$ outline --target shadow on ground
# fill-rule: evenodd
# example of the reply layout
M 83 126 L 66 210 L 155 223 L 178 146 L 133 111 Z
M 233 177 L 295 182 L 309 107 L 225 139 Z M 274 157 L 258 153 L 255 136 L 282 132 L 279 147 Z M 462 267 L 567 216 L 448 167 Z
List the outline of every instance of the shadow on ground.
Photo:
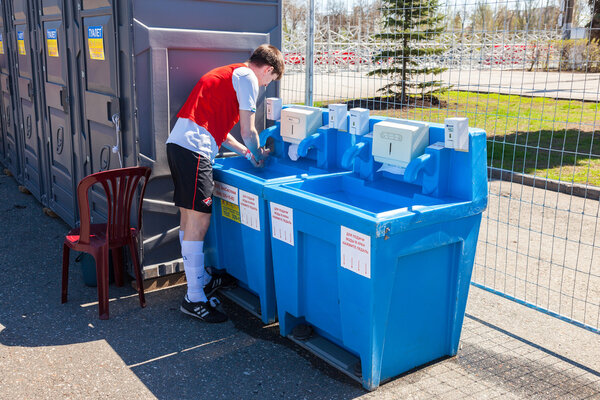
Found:
M 62 242 L 69 227 L 61 221 L 44 215 L 40 204 L 31 196 L 18 192 L 16 182 L 11 178 L 0 176 L 0 192 L 3 200 L 0 209 L 0 265 L 3 271 L 0 275 L 0 345 L 30 348 L 57 347 L 57 356 L 70 357 L 69 347 L 81 343 L 106 342 L 123 362 L 156 397 L 164 399 L 206 398 L 351 398 L 366 394 L 360 385 L 279 335 L 277 325 L 266 327 L 256 318 L 225 299 L 223 305 L 231 320 L 225 324 L 213 325 L 205 324 L 182 314 L 178 309 L 186 286 L 147 293 L 147 308 L 141 309 L 135 292 L 129 283 L 119 288 L 111 284 L 109 294 L 110 320 L 99 321 L 96 289 L 84 285 L 82 274 L 72 255 L 70 265 L 69 302 L 60 304 L 60 277 Z M 89 369 L 101 368 L 94 359 L 90 356 Z M 35 374 L 35 362 L 31 372 Z

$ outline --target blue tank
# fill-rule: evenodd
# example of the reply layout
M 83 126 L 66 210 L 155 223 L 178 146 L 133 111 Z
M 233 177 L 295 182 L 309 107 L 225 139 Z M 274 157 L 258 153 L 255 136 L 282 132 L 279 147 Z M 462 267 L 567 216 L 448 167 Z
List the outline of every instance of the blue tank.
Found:
M 469 153 L 444 147 L 444 126 L 430 123 L 429 144 L 424 153 L 410 162 L 402 174 L 380 171 L 382 164 L 375 162 L 372 156 L 373 135 L 367 135 L 349 147 L 342 156 L 343 165 L 353 165 L 353 174 L 311 176 L 288 183 L 264 187 L 262 196 L 267 200 L 270 219 L 274 278 L 280 333 L 292 339 L 361 382 L 366 389 L 373 390 L 382 382 L 431 361 L 456 354 L 464 316 L 482 213 L 487 205 L 486 146 L 485 131 L 469 129 Z

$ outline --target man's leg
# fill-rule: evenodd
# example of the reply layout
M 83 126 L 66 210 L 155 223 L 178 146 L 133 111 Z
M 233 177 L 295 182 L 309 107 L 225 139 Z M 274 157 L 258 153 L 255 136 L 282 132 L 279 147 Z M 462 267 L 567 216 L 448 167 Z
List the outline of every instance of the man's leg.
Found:
M 190 302 L 206 302 L 207 298 L 204 292 L 205 278 L 206 272 L 204 267 L 203 241 L 209 226 L 211 214 L 183 208 L 180 208 L 181 216 L 181 223 L 184 228 L 184 233 L 182 243 L 182 253 L 186 277 L 188 284 L 187 297 Z
M 218 301 L 208 300 L 203 288 L 205 271 L 204 266 L 203 240 L 210 223 L 211 208 L 213 187 L 212 168 L 210 160 L 194 152 L 172 143 L 167 143 L 167 156 L 174 185 L 173 202 L 180 210 L 180 241 L 184 267 L 188 284 L 187 293 L 180 308 L 182 312 L 207 322 L 224 322 L 228 317 L 216 308 Z
M 180 207 L 180 223 L 179 236 L 180 246 L 184 245 L 183 244 L 184 236 L 187 224 L 188 219 L 188 215 L 192 213 L 185 212 L 193 210 L 188 210 Z M 205 270 L 203 281 L 203 285 L 207 285 L 211 280 L 211 275 Z M 205 230 L 203 236 L 205 236 L 207 230 Z M 209 218 L 208 224 L 210 224 L 210 213 Z M 203 243 L 203 238 L 202 241 Z

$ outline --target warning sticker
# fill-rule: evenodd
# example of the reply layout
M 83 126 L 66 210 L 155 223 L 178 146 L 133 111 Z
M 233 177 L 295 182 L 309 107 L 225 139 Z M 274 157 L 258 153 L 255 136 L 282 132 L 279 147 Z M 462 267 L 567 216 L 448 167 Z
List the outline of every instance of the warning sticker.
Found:
M 259 201 L 258 196 L 251 193 L 239 190 L 239 197 L 240 209 L 241 223 L 253 229 L 260 231 L 259 207 Z
M 291 208 L 274 203 L 270 203 L 271 215 L 272 237 L 294 246 L 293 216 L 293 211 Z
M 47 29 L 47 52 L 49 57 L 59 57 L 58 47 L 57 34 L 57 30 L 55 29 Z
M 17 34 L 18 49 L 18 53 L 21 55 L 26 55 L 25 43 L 24 32 L 22 31 L 18 31 Z
M 0 33 L 0 54 L 4 54 L 4 50 L 3 41 L 2 33 Z
M 238 206 L 238 189 L 235 187 L 218 181 L 214 181 L 213 195 L 225 200 Z
M 371 278 L 370 261 L 371 249 L 370 236 L 362 234 L 351 229 L 341 226 L 341 266 L 367 278 Z
M 88 43 L 89 53 L 90 59 L 95 60 L 105 60 L 103 38 L 103 26 L 90 26 L 88 29 Z
M 240 223 L 240 209 L 238 205 L 229 202 L 223 199 L 221 199 L 221 204 L 222 216 L 238 223 Z

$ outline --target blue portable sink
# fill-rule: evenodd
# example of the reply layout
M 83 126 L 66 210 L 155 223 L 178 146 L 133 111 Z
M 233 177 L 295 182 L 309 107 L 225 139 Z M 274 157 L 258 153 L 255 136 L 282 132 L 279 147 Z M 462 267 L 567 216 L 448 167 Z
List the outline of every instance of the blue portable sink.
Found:
M 460 152 L 443 147 L 444 134 L 443 125 L 430 126 L 430 145 L 424 154 L 410 163 L 403 175 L 395 176 L 385 172 L 376 172 L 379 166 L 370 156 L 370 145 L 368 137 L 361 142 L 364 151 L 348 151 L 354 158 L 354 174 L 317 177 L 265 188 L 264 193 L 272 218 L 272 254 L 280 332 L 361 382 L 366 389 L 373 390 L 382 382 L 416 367 L 445 356 L 456 354 L 462 325 L 482 213 L 487 204 L 486 137 L 482 130 L 470 130 L 470 152 Z
M 341 168 L 341 152 L 351 145 L 351 139 L 348 133 L 325 128 L 321 128 L 299 145 L 299 152 L 304 156 L 296 161 L 291 161 L 287 155 L 289 143 L 283 142 L 279 134 L 279 122 L 260 133 L 261 146 L 272 140 L 272 155 L 268 157 L 263 168 L 255 168 L 249 161 L 242 157 L 222 158 L 216 160 L 212 170 L 215 183 L 215 194 L 211 224 L 205 240 L 206 265 L 225 270 L 239 281 L 239 288 L 221 292 L 260 318 L 265 324 L 274 322 L 277 316 L 275 294 L 273 279 L 269 220 L 266 203 L 263 197 L 264 187 L 290 182 L 299 181 L 309 176 L 336 173 L 352 173 L 347 169 Z M 323 124 L 327 122 L 328 114 L 323 112 Z

